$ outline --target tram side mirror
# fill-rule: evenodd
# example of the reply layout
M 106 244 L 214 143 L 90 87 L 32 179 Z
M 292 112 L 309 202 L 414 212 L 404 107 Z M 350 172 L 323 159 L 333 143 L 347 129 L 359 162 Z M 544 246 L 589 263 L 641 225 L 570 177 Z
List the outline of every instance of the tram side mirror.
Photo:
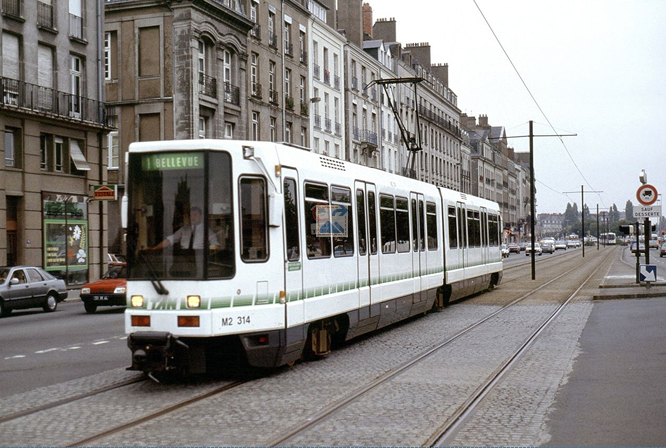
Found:
M 282 224 L 282 219 L 284 208 L 284 201 L 283 194 L 279 193 L 275 193 L 270 195 L 269 200 L 269 225 L 272 227 L 280 227 Z
M 123 229 L 127 229 L 128 223 L 128 198 L 126 194 L 124 194 L 121 199 L 121 225 Z

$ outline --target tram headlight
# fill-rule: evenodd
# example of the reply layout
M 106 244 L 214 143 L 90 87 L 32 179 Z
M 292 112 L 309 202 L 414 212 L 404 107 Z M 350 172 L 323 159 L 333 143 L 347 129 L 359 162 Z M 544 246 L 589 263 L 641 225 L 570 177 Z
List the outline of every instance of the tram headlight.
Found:
M 144 304 L 144 299 L 142 295 L 132 295 L 131 298 L 130 302 L 132 307 L 135 308 L 142 308 Z
M 201 304 L 201 299 L 199 295 L 189 295 L 186 300 L 187 304 L 187 308 L 200 308 Z

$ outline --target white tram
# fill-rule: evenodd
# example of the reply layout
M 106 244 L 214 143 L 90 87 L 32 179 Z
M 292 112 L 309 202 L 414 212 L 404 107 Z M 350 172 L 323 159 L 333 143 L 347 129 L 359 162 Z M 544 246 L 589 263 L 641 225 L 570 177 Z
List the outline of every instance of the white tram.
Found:
M 216 140 L 134 142 L 129 149 L 128 271 L 126 325 L 133 369 L 148 372 L 200 372 L 243 360 L 255 367 L 273 367 L 291 363 L 303 357 L 328 354 L 333 342 L 347 340 L 499 284 L 503 272 L 500 245 L 501 220 L 498 204 L 415 180 L 317 154 L 301 148 L 267 142 Z

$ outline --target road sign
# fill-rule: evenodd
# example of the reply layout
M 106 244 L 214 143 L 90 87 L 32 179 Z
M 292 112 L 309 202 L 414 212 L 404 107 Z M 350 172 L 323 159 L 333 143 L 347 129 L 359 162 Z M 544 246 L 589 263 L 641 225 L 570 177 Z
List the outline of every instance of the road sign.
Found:
M 662 215 L 662 210 L 661 205 L 657 206 L 638 206 L 634 207 L 633 212 L 635 218 L 649 218 L 653 217 L 660 218 Z
M 658 196 L 657 191 L 655 187 L 649 184 L 644 184 L 639 187 L 637 191 L 637 198 L 640 203 L 645 206 L 649 206 L 656 202 Z
M 639 282 L 657 282 L 657 265 L 640 265 L 639 278 Z

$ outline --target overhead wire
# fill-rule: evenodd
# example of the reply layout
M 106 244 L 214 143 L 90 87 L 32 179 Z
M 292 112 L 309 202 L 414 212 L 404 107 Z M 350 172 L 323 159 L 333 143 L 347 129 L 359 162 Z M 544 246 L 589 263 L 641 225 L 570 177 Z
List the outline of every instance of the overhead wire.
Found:
M 557 131 L 529 88 L 527 84 L 514 63 L 506 50 L 483 12 L 477 2 L 477 0 L 472 0 L 480 13 L 500 47 L 518 76 L 521 82 L 550 127 L 557 136 L 574 166 L 590 189 L 596 191 L 584 175 L 573 158 L 569 150 L 564 141 Z M 604 207 L 606 206 L 601 195 L 597 193 Z

